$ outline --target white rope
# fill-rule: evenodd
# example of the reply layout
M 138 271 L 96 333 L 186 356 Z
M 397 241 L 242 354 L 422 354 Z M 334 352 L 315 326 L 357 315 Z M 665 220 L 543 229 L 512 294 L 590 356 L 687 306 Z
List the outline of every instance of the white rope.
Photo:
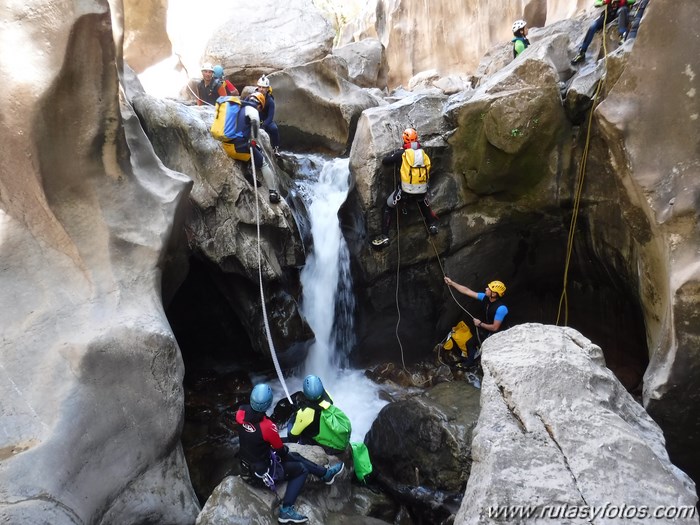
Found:
M 260 217 L 258 199 L 256 172 L 253 151 L 253 147 L 251 144 L 250 151 L 255 197 L 256 224 L 257 230 L 257 245 L 258 267 L 260 295 L 265 332 L 276 372 L 289 402 L 292 403 L 291 397 L 284 379 L 271 336 L 265 302 L 262 273 L 261 237 L 260 230 Z

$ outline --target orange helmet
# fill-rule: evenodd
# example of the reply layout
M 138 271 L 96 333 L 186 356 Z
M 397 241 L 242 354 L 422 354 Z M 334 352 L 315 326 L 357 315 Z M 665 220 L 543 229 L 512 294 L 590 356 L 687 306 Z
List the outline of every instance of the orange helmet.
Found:
M 408 128 L 403 131 L 403 142 L 406 143 L 416 142 L 418 140 L 418 136 L 416 130 L 413 128 Z
M 259 104 L 261 108 L 264 108 L 266 100 L 265 96 L 263 93 L 257 92 L 253 92 L 246 98 L 249 100 L 253 100 L 258 104 Z

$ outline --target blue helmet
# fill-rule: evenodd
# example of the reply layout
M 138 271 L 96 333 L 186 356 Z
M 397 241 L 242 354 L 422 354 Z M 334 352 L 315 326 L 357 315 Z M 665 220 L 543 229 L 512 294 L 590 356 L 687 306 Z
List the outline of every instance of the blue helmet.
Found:
M 306 397 L 310 400 L 315 400 L 319 399 L 323 395 L 324 389 L 322 382 L 319 377 L 313 375 L 309 375 L 304 379 L 303 386 L 303 392 Z
M 272 390 L 269 385 L 263 383 L 255 386 L 252 391 L 250 397 L 250 405 L 252 409 L 258 412 L 266 412 L 272 404 L 273 396 Z
M 213 67 L 213 75 L 215 78 L 222 79 L 224 74 L 224 70 L 222 66 L 221 65 L 217 65 Z

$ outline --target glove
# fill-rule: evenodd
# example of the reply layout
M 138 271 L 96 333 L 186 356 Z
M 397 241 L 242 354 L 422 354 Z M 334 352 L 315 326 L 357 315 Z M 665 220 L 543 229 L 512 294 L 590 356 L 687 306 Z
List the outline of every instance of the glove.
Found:
M 257 147 L 257 144 L 255 140 L 251 140 L 250 143 L 252 147 Z

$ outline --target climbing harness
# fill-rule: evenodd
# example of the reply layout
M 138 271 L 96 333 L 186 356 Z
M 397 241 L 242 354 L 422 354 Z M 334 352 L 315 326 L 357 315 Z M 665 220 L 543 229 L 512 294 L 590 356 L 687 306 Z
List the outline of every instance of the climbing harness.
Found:
M 599 99 L 599 94 L 602 88 L 607 75 L 607 46 L 606 42 L 607 16 L 608 12 L 606 7 L 604 17 L 602 35 L 602 40 L 604 56 L 604 72 L 597 84 L 593 97 L 593 103 L 590 110 L 587 126 L 586 138 L 582 157 L 577 176 L 577 181 L 575 193 L 573 211 L 569 228 L 563 278 L 562 291 L 559 302 L 556 323 L 558 327 L 562 313 L 562 307 L 564 310 L 564 326 L 568 326 L 568 299 L 567 290 L 569 269 L 573 247 L 575 232 L 580 205 L 590 143 L 591 130 L 594 110 Z
M 269 326 L 263 286 L 262 269 L 261 243 L 260 224 L 260 217 L 257 188 L 258 190 L 257 179 L 253 151 L 253 147 L 251 144 L 250 149 L 252 173 L 255 195 L 255 206 L 257 237 L 257 247 L 258 269 L 260 295 L 265 332 L 273 361 L 277 375 L 289 402 L 293 403 L 282 373 L 281 368 L 276 353 Z

